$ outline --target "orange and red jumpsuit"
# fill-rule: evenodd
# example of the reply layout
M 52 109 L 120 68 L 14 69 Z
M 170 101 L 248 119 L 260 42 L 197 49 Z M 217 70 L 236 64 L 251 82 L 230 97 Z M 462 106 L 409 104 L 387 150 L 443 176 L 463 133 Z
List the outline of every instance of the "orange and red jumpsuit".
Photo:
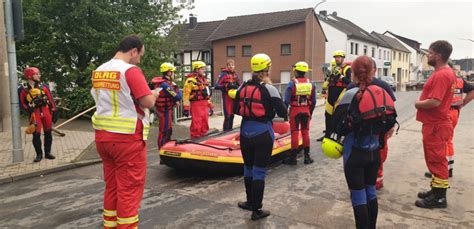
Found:
M 461 107 L 462 107 L 463 99 L 463 93 L 467 93 L 473 90 L 474 90 L 474 87 L 470 84 L 466 82 L 461 78 L 458 77 L 456 80 L 456 85 L 452 101 L 450 110 L 450 114 L 452 122 L 453 130 L 454 130 L 457 125 Z M 451 176 L 453 168 L 454 164 L 454 150 L 453 139 L 454 135 L 453 135 L 448 142 L 448 155 L 447 153 L 448 161 L 449 173 Z
M 209 87 L 209 84 L 205 76 L 201 76 L 196 73 L 190 73 L 187 77 L 184 87 L 183 92 L 183 106 L 184 110 L 190 111 L 192 116 L 192 120 L 190 128 L 190 134 L 191 138 L 198 138 L 206 135 L 209 129 L 208 121 L 209 115 L 209 108 L 211 103 L 210 101 L 211 91 Z
M 450 116 L 450 109 L 456 81 L 456 77 L 450 67 L 443 67 L 434 71 L 428 79 L 424 87 L 421 95 L 419 99 L 421 101 L 429 99 L 434 99 L 441 102 L 439 106 L 428 109 L 418 109 L 416 119 L 422 123 L 423 148 L 424 148 L 425 161 L 429 170 L 432 175 L 431 187 L 445 189 L 449 188 L 448 177 L 448 162 L 446 159 L 448 148 L 448 143 L 453 134 L 453 125 Z
M 143 195 L 145 184 L 147 160 L 147 156 L 146 143 L 143 137 L 144 125 L 140 119 L 138 119 L 136 125 L 134 134 L 129 134 L 117 133 L 105 130 L 95 130 L 95 138 L 97 150 L 102 160 L 105 185 L 103 209 L 103 216 L 104 228 L 137 228 L 139 220 L 138 211 Z M 132 97 L 136 100 L 151 93 L 145 78 L 142 72 L 139 68 L 134 66 L 128 69 L 124 74 Z M 145 115 L 144 111 L 137 105 L 134 106 L 139 117 Z

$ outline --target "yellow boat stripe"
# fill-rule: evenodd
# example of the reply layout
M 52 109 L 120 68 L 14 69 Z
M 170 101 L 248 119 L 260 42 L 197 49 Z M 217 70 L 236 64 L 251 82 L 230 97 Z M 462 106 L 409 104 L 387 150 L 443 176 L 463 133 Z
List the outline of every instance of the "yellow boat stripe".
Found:
M 209 161 L 213 162 L 226 163 L 230 163 L 243 164 L 243 158 L 241 157 L 216 156 L 211 156 L 199 155 L 193 154 L 189 152 L 180 152 L 165 150 L 160 150 L 160 155 L 171 157 L 187 159 L 198 160 Z M 291 144 L 288 144 L 272 150 L 272 156 L 276 155 L 289 150 L 291 149 Z M 299 144 L 302 144 L 302 141 L 300 141 Z

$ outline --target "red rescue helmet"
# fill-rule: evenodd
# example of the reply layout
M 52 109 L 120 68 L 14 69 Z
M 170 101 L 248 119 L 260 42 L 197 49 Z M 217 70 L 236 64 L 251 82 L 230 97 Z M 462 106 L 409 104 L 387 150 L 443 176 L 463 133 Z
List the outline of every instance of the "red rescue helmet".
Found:
M 40 70 L 38 68 L 34 67 L 28 67 L 24 69 L 24 75 L 27 80 L 33 80 L 33 75 L 38 74 L 40 74 Z

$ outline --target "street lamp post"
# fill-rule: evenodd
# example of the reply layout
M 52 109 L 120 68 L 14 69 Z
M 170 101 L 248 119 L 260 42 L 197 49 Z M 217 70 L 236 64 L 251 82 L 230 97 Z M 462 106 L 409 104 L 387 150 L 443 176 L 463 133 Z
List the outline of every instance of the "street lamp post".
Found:
M 311 69 L 313 69 L 313 71 L 311 73 L 312 77 L 310 78 L 314 78 L 314 45 L 314 23 L 313 20 L 311 24 L 312 26 L 311 32 L 312 30 L 311 39 Z M 326 2 L 326 0 L 322 0 L 316 4 L 313 8 L 313 11 L 316 17 L 316 8 L 321 4 Z

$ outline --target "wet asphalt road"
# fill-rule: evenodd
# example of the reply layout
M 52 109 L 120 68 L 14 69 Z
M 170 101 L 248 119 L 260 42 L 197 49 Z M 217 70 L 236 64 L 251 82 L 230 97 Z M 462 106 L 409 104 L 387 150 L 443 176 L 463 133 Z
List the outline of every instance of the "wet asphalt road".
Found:
M 322 154 L 319 144 L 315 139 L 322 135 L 324 119 L 323 107 L 318 107 L 313 117 L 311 125 L 312 153 L 315 163 L 308 166 L 303 165 L 301 159 L 296 167 L 278 164 L 272 165 L 267 177 L 264 207 L 271 211 L 272 215 L 266 219 L 256 222 L 249 220 L 250 213 L 236 208 L 237 201 L 245 199 L 242 176 L 201 176 L 194 174 L 180 172 L 159 164 L 158 152 L 154 150 L 149 151 L 146 188 L 140 211 L 140 228 L 316 228 L 354 228 L 350 198 L 344 178 L 341 160 L 326 159 Z M 453 192 L 449 208 L 441 210 L 426 210 L 418 209 L 412 205 L 416 199 L 416 191 L 426 189 L 429 181 L 422 177 L 422 173 L 425 169 L 422 152 L 419 125 L 414 120 L 415 110 L 413 105 L 420 92 L 403 92 L 397 94 L 398 99 L 397 106 L 402 127 L 399 135 L 390 141 L 389 160 L 386 165 L 386 186 L 380 193 L 379 227 L 384 228 L 473 227 L 474 212 L 472 191 L 474 186 L 472 168 L 473 156 L 472 137 L 464 136 L 459 138 L 460 144 L 469 146 L 466 154 L 460 158 L 458 177 L 454 181 L 455 186 L 449 192 Z M 16 182 L 0 186 L 0 213 L 3 218 L 0 222 L 0 228 L 101 228 L 101 213 L 104 184 L 102 180 L 102 166 L 99 164 Z M 460 124 L 470 126 L 459 131 L 469 132 L 474 126 L 472 119 L 473 104 L 469 106 Z

